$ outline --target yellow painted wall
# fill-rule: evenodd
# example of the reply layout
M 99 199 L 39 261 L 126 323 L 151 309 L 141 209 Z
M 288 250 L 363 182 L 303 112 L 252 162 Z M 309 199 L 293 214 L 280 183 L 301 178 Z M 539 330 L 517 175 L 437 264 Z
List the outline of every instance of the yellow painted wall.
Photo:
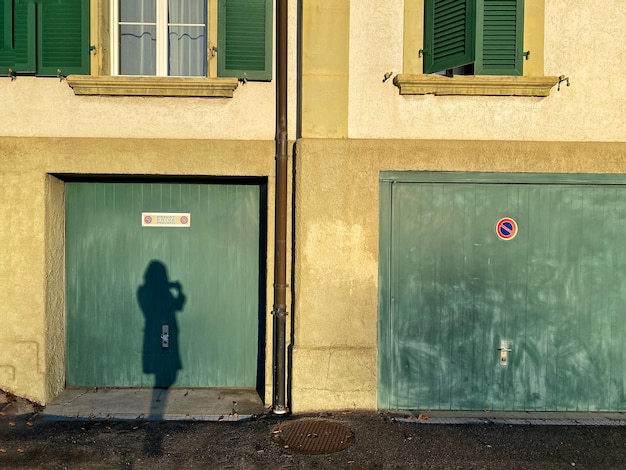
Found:
M 301 112 L 302 118 L 300 134 L 305 137 L 320 137 L 343 138 L 348 137 L 348 117 L 349 57 L 351 6 L 350 0 L 302 0 L 301 81 L 300 91 L 301 95 Z
M 45 404 L 63 389 L 65 377 L 65 303 L 64 182 L 52 174 L 96 174 L 243 176 L 268 177 L 268 196 L 267 297 L 270 304 L 272 296 L 274 210 L 272 202 L 274 197 L 274 142 L 269 141 L 110 139 L 24 138 L 0 137 L 0 221 L 0 277 L 4 286 L 0 291 L 0 318 L 3 324 L 0 339 L 0 388 Z M 268 312 L 268 325 L 266 377 L 269 381 L 266 388 L 267 402 L 271 393 L 271 317 Z
M 391 80 L 383 81 L 385 73 L 400 74 L 407 65 L 405 42 L 405 5 L 420 0 L 356 1 L 304 0 L 290 3 L 289 138 L 298 137 L 296 162 L 294 304 L 287 323 L 293 323 L 291 411 L 376 407 L 377 367 L 378 239 L 378 181 L 380 170 L 536 172 L 626 172 L 626 111 L 618 72 L 625 69 L 625 54 L 616 53 L 616 40 L 626 28 L 626 13 L 621 0 L 607 0 L 600 9 L 591 1 L 564 6 L 559 0 L 545 0 L 544 74 L 569 76 L 571 85 L 544 97 L 401 96 Z M 0 191 L 0 276 L 5 286 L 0 291 L 0 317 L 4 322 L 0 340 L 0 387 L 44 403 L 63 388 L 65 324 L 63 216 L 63 182 L 51 173 L 268 176 L 268 305 L 273 300 L 273 279 L 275 83 L 251 83 L 238 87 L 232 99 L 75 96 L 66 83 L 52 78 L 19 77 L 14 81 L 0 78 L 0 176 L 4 179 Z M 299 69 L 296 64 L 297 4 L 302 15 Z M 271 321 L 268 317 L 267 376 L 271 381 Z
M 538 27 L 543 23 L 543 52 L 533 54 L 525 67 L 527 75 L 568 76 L 572 86 L 554 87 L 548 97 L 401 95 L 387 75 L 420 72 L 420 61 L 407 48 L 422 37 L 420 31 L 405 43 L 408 21 L 421 21 L 423 0 L 392 0 L 385 2 L 339 2 L 344 9 L 349 7 L 349 34 L 347 45 L 336 32 L 328 32 L 334 45 L 310 52 L 332 23 L 322 10 L 326 1 L 304 1 L 303 50 L 302 78 L 302 133 L 296 149 L 295 243 L 292 388 L 293 412 L 349 408 L 376 409 L 377 363 L 379 173 L 390 170 L 483 172 L 626 173 L 626 101 L 621 94 L 619 70 L 625 70 L 624 47 L 611 40 L 626 29 L 626 12 L 620 0 L 608 0 L 600 10 L 592 1 L 565 6 L 557 0 L 528 0 L 529 14 L 545 14 Z M 347 47 L 349 74 L 333 73 L 333 65 L 345 59 Z M 525 39 L 534 51 L 542 41 L 533 33 Z M 348 99 L 331 101 L 337 92 L 348 86 Z M 340 123 L 348 129 L 339 133 Z M 332 84 L 327 76 L 338 78 Z
M 522 142 L 514 141 L 393 140 L 301 139 L 296 146 L 296 242 L 293 362 L 293 411 L 298 412 L 322 409 L 376 408 L 377 370 L 379 172 L 387 170 L 485 172 L 608 173 L 626 173 L 626 143 Z
M 0 388 L 45 404 L 63 388 L 65 374 L 64 183 L 52 173 L 84 174 L 238 176 L 268 176 L 268 210 L 267 295 L 269 312 L 273 296 L 272 282 L 273 276 L 274 190 L 276 81 L 240 83 L 231 98 L 76 96 L 66 81 L 55 78 L 19 76 L 14 80 L 0 77 L 0 177 L 4 178 L 0 191 L 0 274 L 5 287 L 0 290 L 0 316 L 4 330 L 0 338 Z M 296 132 L 297 2 L 288 2 L 289 29 L 288 136 L 294 140 Z M 94 75 L 108 48 L 98 37 L 99 20 L 92 17 L 92 44 L 99 44 L 92 63 Z M 268 318 L 266 377 L 271 381 L 271 322 Z M 92 12 L 99 11 L 96 5 L 106 5 L 106 1 L 92 0 Z M 268 381 L 266 402 L 271 402 L 271 385 Z
M 0 107 L 3 115 L 0 121 L 0 136 L 75 137 L 129 138 L 273 140 L 275 133 L 275 96 L 276 82 L 248 82 L 237 87 L 232 98 L 131 97 L 117 96 L 76 96 L 65 80 L 61 81 L 57 78 L 20 76 L 13 81 L 6 77 L 0 77 Z M 297 11 L 297 2 L 289 1 L 288 5 L 289 33 L 288 51 L 289 57 L 289 77 L 288 122 L 290 139 L 295 138 L 296 129 Z M 106 52 L 105 47 L 100 47 L 92 62 L 92 73 L 96 73 L 98 63 Z M 92 11 L 98 11 L 94 4 L 101 0 L 92 0 Z M 97 37 L 92 37 L 92 44 L 99 44 Z M 96 30 L 92 24 L 93 36 L 97 36 Z M 272 48 L 273 62 L 277 61 Z
M 391 0 L 384 2 L 351 1 L 350 5 L 349 86 L 349 114 L 348 137 L 355 138 L 519 140 L 524 141 L 626 141 L 626 104 L 621 91 L 622 71 L 626 70 L 626 56 L 623 45 L 615 40 L 626 32 L 626 9 L 622 0 L 606 0 L 599 9 L 596 2 L 563 2 L 559 0 L 545 0 L 544 74 L 550 76 L 564 75 L 570 78 L 571 87 L 562 86 L 559 92 L 555 86 L 548 98 L 477 96 L 400 96 L 392 81 L 383 82 L 385 72 L 406 73 L 404 67 L 421 67 L 421 61 L 416 58 L 420 43 L 405 57 L 404 34 L 407 29 L 404 20 L 404 5 L 420 5 L 423 0 Z M 531 52 L 530 60 L 523 62 L 528 69 L 540 56 Z

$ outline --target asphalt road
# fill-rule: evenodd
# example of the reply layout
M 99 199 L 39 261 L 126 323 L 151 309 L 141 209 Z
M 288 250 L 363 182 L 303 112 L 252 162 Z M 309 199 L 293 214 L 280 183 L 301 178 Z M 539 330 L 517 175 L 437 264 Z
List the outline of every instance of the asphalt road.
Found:
M 389 414 L 372 412 L 342 412 L 303 416 L 284 416 L 264 415 L 246 422 L 149 422 L 133 421 L 117 422 L 95 421 L 52 422 L 42 420 L 36 410 L 21 402 L 11 402 L 0 407 L 0 468 L 57 469 L 252 469 L 256 468 L 351 469 L 401 469 L 405 468 L 452 469 L 626 469 L 626 426 L 536 426 L 499 424 L 447 425 L 399 422 Z M 351 432 L 352 444 L 341 451 L 317 455 L 303 454 L 276 438 L 287 425 L 301 422 L 308 418 L 318 418 L 328 423 L 339 424 Z M 307 438 L 317 439 L 318 435 L 310 432 Z

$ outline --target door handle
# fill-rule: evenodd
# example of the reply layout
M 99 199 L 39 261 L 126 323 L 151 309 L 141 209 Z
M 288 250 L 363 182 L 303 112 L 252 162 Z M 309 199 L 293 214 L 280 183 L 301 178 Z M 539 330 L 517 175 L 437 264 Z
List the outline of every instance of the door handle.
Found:
M 500 360 L 499 362 L 501 366 L 506 366 L 508 363 L 508 352 L 512 351 L 511 350 L 508 346 L 509 346 L 508 341 L 504 340 L 501 340 L 500 346 L 498 349 L 500 352 Z
M 169 325 L 162 325 L 162 331 L 160 337 L 161 341 L 161 345 L 164 349 L 169 347 Z

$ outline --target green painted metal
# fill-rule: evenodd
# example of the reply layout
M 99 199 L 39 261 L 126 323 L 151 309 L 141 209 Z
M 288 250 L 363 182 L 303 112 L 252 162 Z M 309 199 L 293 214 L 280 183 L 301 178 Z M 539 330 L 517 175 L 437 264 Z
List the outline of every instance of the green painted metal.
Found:
M 264 220 L 265 188 L 259 184 L 190 184 L 69 182 L 66 187 L 67 365 L 67 386 L 149 387 L 156 386 L 235 387 L 256 387 L 262 382 L 264 331 Z M 188 212 L 191 216 L 190 228 L 142 227 L 141 212 Z M 163 323 L 169 326 L 169 348 L 163 348 L 160 337 Z
M 552 175 L 553 183 L 545 181 L 551 175 L 542 175 L 533 182 L 533 175 L 457 175 L 461 180 L 476 179 L 457 183 L 453 174 L 397 174 L 386 174 L 381 180 L 379 346 L 379 408 L 574 411 L 626 411 L 626 323 L 624 319 L 626 300 L 626 178 L 608 174 L 600 177 Z M 520 230 L 514 239 L 504 241 L 496 235 L 496 222 L 505 216 L 515 219 Z M 508 365 L 500 365 L 500 341 L 509 341 Z M 611 180 L 613 184 L 597 184 Z
M 218 75 L 224 77 L 236 77 L 241 79 L 245 76 L 247 80 L 269 81 L 272 77 L 272 24 L 273 0 L 219 0 L 218 7 Z

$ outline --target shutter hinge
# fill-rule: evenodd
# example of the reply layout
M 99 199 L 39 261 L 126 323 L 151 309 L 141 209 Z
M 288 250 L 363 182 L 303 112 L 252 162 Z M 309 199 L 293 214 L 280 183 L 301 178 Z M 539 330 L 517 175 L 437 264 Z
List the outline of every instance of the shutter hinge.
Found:
M 9 68 L 8 71 L 8 76 L 10 79 L 10 81 L 12 81 L 16 80 L 16 75 L 15 71 L 11 68 Z
M 560 75 L 558 78 L 558 84 L 557 91 L 560 91 L 561 84 L 562 82 L 566 82 L 566 86 L 568 86 L 569 88 L 570 84 L 569 77 L 565 77 L 564 75 Z
M 530 52 L 531 51 L 524 51 L 522 55 L 524 56 L 526 60 L 529 60 Z
M 90 53 L 94 53 L 92 54 L 95 55 L 97 54 L 97 49 L 95 45 L 90 45 L 89 48 Z
M 420 58 L 428 53 L 427 50 L 423 49 L 419 49 L 418 53 L 418 57 L 420 57 Z

